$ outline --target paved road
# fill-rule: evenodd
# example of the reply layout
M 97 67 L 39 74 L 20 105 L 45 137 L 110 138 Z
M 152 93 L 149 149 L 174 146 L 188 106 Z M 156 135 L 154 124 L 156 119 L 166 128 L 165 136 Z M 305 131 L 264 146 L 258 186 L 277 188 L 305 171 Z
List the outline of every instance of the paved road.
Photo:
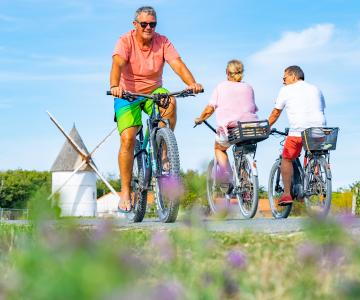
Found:
M 260 232 L 276 234 L 285 233 L 298 232 L 303 230 L 308 218 L 292 217 L 289 218 L 276 220 L 271 218 L 255 218 L 250 220 L 238 219 L 213 220 L 207 219 L 198 222 L 210 231 L 219 232 L 241 232 L 249 230 L 256 232 Z M 180 228 L 187 225 L 185 221 L 177 221 L 176 223 L 168 224 L 161 223 L 155 219 L 146 219 L 141 223 L 130 223 L 125 219 L 113 219 L 116 227 L 120 230 L 127 230 L 135 228 L 142 229 L 159 230 L 164 230 L 176 228 Z M 104 219 L 93 218 L 91 219 L 80 219 L 77 221 L 80 226 L 91 227 L 95 227 L 102 223 Z M 352 219 L 351 231 L 360 235 L 360 218 Z M 11 224 L 26 224 L 28 221 L 2 221 Z

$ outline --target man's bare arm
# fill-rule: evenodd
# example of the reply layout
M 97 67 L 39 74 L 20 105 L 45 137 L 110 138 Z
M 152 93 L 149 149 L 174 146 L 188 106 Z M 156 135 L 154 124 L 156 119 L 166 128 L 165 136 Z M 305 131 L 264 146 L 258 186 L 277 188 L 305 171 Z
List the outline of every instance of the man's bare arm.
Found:
M 197 124 L 201 124 L 203 121 L 207 119 L 213 114 L 214 110 L 213 106 L 209 105 L 207 105 L 199 117 L 195 119 L 195 123 Z
M 123 58 L 118 55 L 114 55 L 112 59 L 112 66 L 110 74 L 110 87 L 112 95 L 116 97 L 121 97 L 122 93 L 122 89 L 119 85 L 120 80 L 122 71 L 124 66 L 126 65 L 126 61 Z
M 197 93 L 203 90 L 203 88 L 201 84 L 196 83 L 195 79 L 190 71 L 180 57 L 170 61 L 169 64 L 174 71 L 182 80 L 186 85 L 196 93 Z
M 274 108 L 270 115 L 268 119 L 270 127 L 276 122 L 280 115 L 282 111 L 282 110 Z

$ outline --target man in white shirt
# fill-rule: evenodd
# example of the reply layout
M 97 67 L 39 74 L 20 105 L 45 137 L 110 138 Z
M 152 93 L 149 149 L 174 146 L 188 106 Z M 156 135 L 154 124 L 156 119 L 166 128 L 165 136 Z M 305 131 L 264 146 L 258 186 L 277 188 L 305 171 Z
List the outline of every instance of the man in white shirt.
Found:
M 302 144 L 301 132 L 310 127 L 321 127 L 326 126 L 326 121 L 324 113 L 325 105 L 325 101 L 322 92 L 315 86 L 304 81 L 304 74 L 302 70 L 299 66 L 290 66 L 284 70 L 283 82 L 285 86 L 281 88 L 277 99 L 275 103 L 275 107 L 269 117 L 269 123 L 271 127 L 276 122 L 285 107 L 290 127 L 288 136 L 286 139 L 282 155 L 281 171 L 284 187 L 284 194 L 280 197 L 278 205 L 290 205 L 293 201 L 290 191 L 293 172 L 292 162 L 301 154 Z

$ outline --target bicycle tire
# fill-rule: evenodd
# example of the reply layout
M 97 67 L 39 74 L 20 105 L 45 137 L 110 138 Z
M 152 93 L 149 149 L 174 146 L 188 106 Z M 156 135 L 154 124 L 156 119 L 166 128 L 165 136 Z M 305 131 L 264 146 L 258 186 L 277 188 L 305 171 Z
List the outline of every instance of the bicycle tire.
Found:
M 214 159 L 209 162 L 207 173 L 207 197 L 210 208 L 213 214 L 219 214 L 217 213 L 227 214 L 229 207 L 229 200 L 226 196 L 226 191 L 222 188 L 220 184 L 217 184 L 216 179 L 217 169 L 216 171 L 214 164 L 215 162 Z
M 131 185 L 132 191 L 132 208 L 131 212 L 126 215 L 129 220 L 135 223 L 138 222 L 142 222 L 146 212 L 147 202 L 147 191 L 144 187 L 144 173 L 142 161 L 144 159 L 146 159 L 146 155 L 143 151 L 134 159 L 132 177 Z M 134 152 L 135 154 L 139 152 L 141 148 L 140 143 L 137 139 L 136 141 L 135 148 Z
M 235 185 L 236 196 L 239 205 L 240 211 L 244 218 L 249 219 L 253 218 L 257 212 L 259 197 L 259 189 L 258 176 L 255 175 L 252 168 L 253 160 L 247 155 L 242 155 L 241 159 L 240 164 L 236 170 L 239 181 L 239 186 Z
M 309 215 L 312 215 L 320 217 L 326 217 L 330 209 L 331 204 L 332 192 L 332 187 L 330 167 L 326 161 L 324 157 L 317 157 L 315 158 L 311 158 L 308 162 L 305 169 L 304 188 L 304 200 L 306 209 Z M 313 204 L 317 204 L 315 203 L 319 204 L 316 209 Z
M 292 208 L 292 204 L 284 206 L 278 206 L 277 202 L 284 190 L 282 180 L 280 167 L 281 165 L 281 159 L 277 159 L 273 165 L 270 172 L 268 186 L 268 195 L 270 206 L 272 213 L 273 217 L 277 219 L 287 218 L 290 213 Z
M 182 187 L 176 186 L 169 186 L 167 180 L 171 180 L 170 185 L 180 185 L 180 163 L 178 147 L 174 133 L 168 127 L 163 127 L 158 130 L 156 134 L 156 147 L 157 151 L 156 155 L 157 159 L 157 166 L 161 171 L 161 175 L 155 177 L 155 197 L 157 205 L 158 216 L 161 222 L 168 223 L 175 222 L 178 214 L 180 199 L 180 194 L 179 190 Z M 164 147 L 167 154 L 167 162 L 163 161 L 163 152 Z

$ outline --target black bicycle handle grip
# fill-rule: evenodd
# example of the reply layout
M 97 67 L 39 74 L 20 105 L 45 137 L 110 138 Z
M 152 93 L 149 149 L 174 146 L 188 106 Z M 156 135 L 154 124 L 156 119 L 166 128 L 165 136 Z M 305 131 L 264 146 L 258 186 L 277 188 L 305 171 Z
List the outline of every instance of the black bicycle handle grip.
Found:
M 112 95 L 111 91 L 106 91 L 106 95 Z

